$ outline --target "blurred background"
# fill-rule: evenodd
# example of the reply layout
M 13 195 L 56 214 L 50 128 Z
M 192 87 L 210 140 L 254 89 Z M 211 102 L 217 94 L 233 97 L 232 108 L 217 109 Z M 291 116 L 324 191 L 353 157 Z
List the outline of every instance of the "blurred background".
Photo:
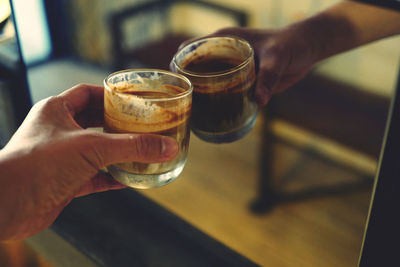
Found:
M 323 61 L 301 82 L 277 97 L 260 113 L 255 129 L 243 139 L 232 144 L 220 145 L 207 144 L 192 135 L 188 162 L 182 175 L 177 181 L 165 187 L 140 192 L 241 254 L 262 266 L 355 266 L 358 260 L 390 99 L 396 85 L 400 52 L 400 37 L 394 37 L 373 43 Z M 180 43 L 186 39 L 211 33 L 223 27 L 242 26 L 261 28 L 277 28 L 308 17 L 338 2 L 334 0 L 255 0 L 251 1 L 237 0 L 180 1 L 94 0 L 14 0 L 12 13 L 7 0 L 0 0 L 0 148 L 6 144 L 31 104 L 49 96 L 58 94 L 78 83 L 101 84 L 107 74 L 118 69 L 145 67 L 168 68 L 168 64 Z M 64 266 L 38 248 L 34 238 L 21 242 L 0 243 L 0 266 Z M 19 74 L 27 72 L 26 81 Z

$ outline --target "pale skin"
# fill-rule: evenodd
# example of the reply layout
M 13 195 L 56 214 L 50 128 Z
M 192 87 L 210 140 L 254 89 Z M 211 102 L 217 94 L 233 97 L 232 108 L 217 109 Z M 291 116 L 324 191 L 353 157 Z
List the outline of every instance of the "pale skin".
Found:
M 73 198 L 107 190 L 125 188 L 108 174 L 99 170 L 112 163 L 133 161 L 142 162 L 161 162 L 173 159 L 178 153 L 178 145 L 174 139 L 157 135 L 111 134 L 85 129 L 91 126 L 101 126 L 103 115 L 103 87 L 87 85 L 79 85 L 58 96 L 42 100 L 33 107 L 22 124 L 7 145 L 0 152 L 0 240 L 22 239 L 36 234 L 50 226 L 62 210 Z

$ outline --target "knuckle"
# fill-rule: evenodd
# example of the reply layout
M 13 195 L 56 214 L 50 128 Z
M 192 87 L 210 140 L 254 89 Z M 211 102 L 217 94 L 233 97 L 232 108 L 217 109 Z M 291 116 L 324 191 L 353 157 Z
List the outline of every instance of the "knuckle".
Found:
M 104 139 L 100 133 L 88 131 L 80 135 L 77 141 L 82 149 L 81 153 L 84 158 L 90 165 L 96 169 L 99 169 L 105 166 L 106 162 L 105 157 L 106 153 L 107 153 L 105 144 Z
M 42 122 L 50 121 L 61 120 L 65 117 L 65 115 L 68 111 L 68 107 L 64 102 L 62 98 L 58 96 L 53 96 L 46 98 L 38 102 L 32 107 L 31 112 L 35 114 L 36 117 L 42 119 Z
M 139 155 L 145 155 L 148 153 L 149 149 L 149 143 L 145 135 L 138 135 L 135 139 L 135 146 L 134 146 L 136 150 L 138 156 Z
M 78 88 L 85 89 L 89 87 L 89 85 L 85 83 L 80 83 L 76 85 L 72 88 Z
M 151 157 L 156 155 L 159 150 L 160 152 L 160 143 L 157 138 L 152 138 L 152 136 L 143 134 L 141 134 L 132 139 L 130 139 L 134 141 L 134 145 L 133 146 L 135 150 L 135 152 L 138 156 L 142 156 L 145 158 L 151 158 Z
M 34 105 L 34 107 L 39 108 L 50 108 L 60 104 L 61 100 L 58 96 L 51 96 L 41 100 Z

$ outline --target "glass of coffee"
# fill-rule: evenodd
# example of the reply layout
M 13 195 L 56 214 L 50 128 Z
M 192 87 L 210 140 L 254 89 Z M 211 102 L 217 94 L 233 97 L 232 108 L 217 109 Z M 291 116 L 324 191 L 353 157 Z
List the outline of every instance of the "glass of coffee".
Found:
M 202 140 L 215 143 L 223 143 L 236 141 L 246 135 L 253 127 L 256 121 L 258 108 L 254 98 L 254 91 L 256 79 L 254 57 L 254 52 L 250 44 L 241 38 L 230 36 L 218 36 L 198 39 L 187 44 L 176 53 L 171 63 L 171 67 L 174 71 L 187 77 L 192 83 L 194 88 L 193 97 L 193 106 L 191 122 L 191 129 Z
M 179 154 L 171 161 L 159 163 L 147 163 L 131 162 L 114 164 L 107 167 L 110 174 L 121 183 L 134 188 L 151 188 L 165 185 L 177 178 L 184 168 L 187 156 L 190 134 L 189 120 L 191 113 L 193 87 L 188 79 L 181 75 L 167 71 L 151 69 L 122 70 L 110 75 L 104 80 L 104 117 L 105 123 L 104 128 L 105 132 L 114 133 L 125 133 L 158 134 L 175 138 L 179 144 Z

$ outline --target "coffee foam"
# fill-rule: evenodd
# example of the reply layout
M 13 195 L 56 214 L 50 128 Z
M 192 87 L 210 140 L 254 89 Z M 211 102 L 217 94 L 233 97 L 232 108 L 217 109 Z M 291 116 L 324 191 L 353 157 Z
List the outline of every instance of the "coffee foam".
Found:
M 160 106 L 164 101 L 154 101 L 139 96 L 126 94 L 130 92 L 147 91 L 141 86 L 121 82 L 115 85 L 109 90 L 105 90 L 105 122 L 107 126 L 118 132 L 137 132 L 142 133 L 166 131 L 177 126 L 185 121 L 189 117 L 191 106 L 191 97 L 183 97 L 177 100 L 173 100 L 174 104 L 166 106 Z
M 208 94 L 222 92 L 234 92 L 247 90 L 249 88 L 255 83 L 256 78 L 254 60 L 253 60 L 247 65 L 233 73 L 228 72 L 226 73 L 218 73 L 218 75 L 212 75 L 212 73 L 208 73 L 197 75 L 186 70 L 184 68 L 194 61 L 202 61 L 206 58 L 227 58 L 242 63 L 246 61 L 250 55 L 248 48 L 240 39 L 233 37 L 229 37 L 221 39 L 213 38 L 199 41 L 184 48 L 181 51 L 176 58 L 176 63 L 183 71 L 177 71 L 190 79 L 194 87 L 194 92 Z M 206 78 L 202 77 L 205 74 Z
M 230 92 L 230 93 L 248 90 L 249 88 L 253 86 L 256 80 L 255 70 L 250 68 L 254 68 L 254 65 L 246 67 L 251 69 L 244 69 L 234 75 L 228 75 L 225 77 L 206 79 L 188 76 L 191 80 L 194 87 L 194 92 L 199 93 L 210 94 L 217 93 Z M 210 80 L 212 79 L 212 83 Z

